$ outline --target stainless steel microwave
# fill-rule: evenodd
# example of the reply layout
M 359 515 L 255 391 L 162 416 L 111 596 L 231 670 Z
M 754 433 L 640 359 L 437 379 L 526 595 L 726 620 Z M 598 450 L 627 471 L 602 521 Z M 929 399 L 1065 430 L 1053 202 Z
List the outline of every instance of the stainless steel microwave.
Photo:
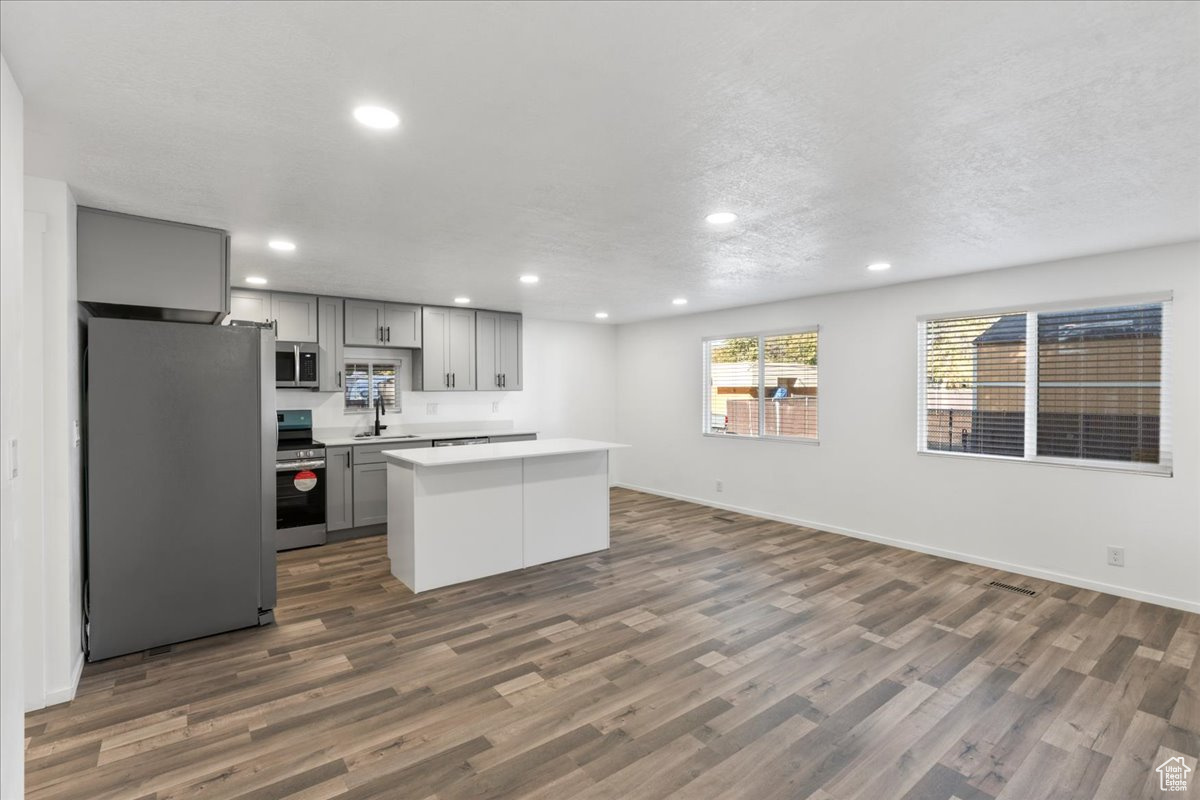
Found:
M 277 341 L 275 358 L 276 388 L 292 388 L 317 389 L 319 384 L 318 377 L 318 345 L 314 343 Z

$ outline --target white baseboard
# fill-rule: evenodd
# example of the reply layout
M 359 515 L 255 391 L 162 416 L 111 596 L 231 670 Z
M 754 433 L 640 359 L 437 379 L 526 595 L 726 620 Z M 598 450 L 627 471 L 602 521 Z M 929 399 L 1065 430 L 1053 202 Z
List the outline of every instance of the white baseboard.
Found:
M 1014 573 L 1164 606 L 1194 613 L 1200 613 L 1200 603 L 1091 580 L 1072 575 L 987 558 L 842 527 L 708 500 L 618 481 L 613 486 L 775 521 L 783 522 L 941 557 L 976 565 L 998 569 Z
M 46 692 L 46 706 L 68 702 L 74 698 L 79 684 L 84 663 L 84 656 L 82 652 L 77 652 L 68 686 Z

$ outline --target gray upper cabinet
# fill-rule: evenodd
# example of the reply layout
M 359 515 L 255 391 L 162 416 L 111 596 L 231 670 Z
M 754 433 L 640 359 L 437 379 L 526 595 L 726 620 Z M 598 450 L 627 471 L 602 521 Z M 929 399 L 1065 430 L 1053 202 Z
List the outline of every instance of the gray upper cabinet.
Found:
M 117 213 L 79 206 L 77 216 L 77 254 L 78 300 L 95 315 L 210 323 L 219 322 L 229 310 L 229 238 L 226 231 Z
M 414 374 L 414 388 L 419 391 L 470 391 L 476 389 L 476 311 L 468 309 L 437 307 L 423 307 L 422 312 L 423 348 L 415 353 Z
M 347 299 L 345 303 L 345 346 L 368 346 L 375 347 L 383 344 L 384 313 L 384 303 Z
M 271 293 L 271 316 L 276 328 L 276 338 L 282 341 L 318 343 L 318 299 L 313 296 L 277 293 Z
M 519 314 L 479 311 L 476 315 L 477 347 L 477 389 L 482 390 L 517 391 L 522 389 L 522 318 Z
M 384 308 L 385 346 L 414 349 L 422 347 L 422 310 L 420 306 L 400 304 L 386 304 Z
M 346 326 L 345 331 L 345 344 L 351 346 L 388 347 L 415 349 L 422 347 L 421 324 L 421 307 L 414 305 L 375 302 L 349 299 L 345 301 Z
M 322 297 L 318 301 L 318 343 L 319 347 L 318 364 L 318 391 L 336 392 L 344 390 L 344 320 L 342 299 Z
M 271 323 L 271 302 L 270 293 L 251 290 L 237 289 L 231 289 L 230 294 L 231 298 L 229 320 L 248 321 L 266 323 Z
M 308 295 L 266 292 L 244 289 L 230 289 L 230 312 L 227 320 L 265 322 L 273 326 L 276 338 L 281 341 L 308 342 L 319 342 L 318 319 L 318 298 Z

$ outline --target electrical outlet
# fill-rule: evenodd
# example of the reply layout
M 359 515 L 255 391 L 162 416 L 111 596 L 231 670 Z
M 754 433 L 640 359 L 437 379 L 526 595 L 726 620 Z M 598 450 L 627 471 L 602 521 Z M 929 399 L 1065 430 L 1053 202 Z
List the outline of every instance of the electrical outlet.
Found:
M 492 401 L 492 414 L 499 413 L 500 409 L 500 401 Z
M 73 443 L 75 447 L 79 447 L 81 443 L 81 428 L 80 421 L 76 419 L 73 422 Z
M 1107 562 L 1110 566 L 1121 567 L 1125 567 L 1125 551 L 1123 547 L 1113 547 L 1111 546 L 1107 548 Z
M 437 403 L 427 403 L 427 408 L 426 412 L 428 416 L 433 416 L 437 414 Z
M 719 493 L 723 492 L 723 480 L 715 480 L 715 491 Z

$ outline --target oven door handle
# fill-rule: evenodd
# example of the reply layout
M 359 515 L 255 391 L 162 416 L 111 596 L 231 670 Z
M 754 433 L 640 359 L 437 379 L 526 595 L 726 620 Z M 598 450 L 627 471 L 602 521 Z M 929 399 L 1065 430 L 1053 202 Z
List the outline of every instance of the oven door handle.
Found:
M 324 469 L 326 466 L 326 459 L 320 459 L 300 460 L 294 461 L 278 462 L 274 465 L 277 472 L 307 469 Z

